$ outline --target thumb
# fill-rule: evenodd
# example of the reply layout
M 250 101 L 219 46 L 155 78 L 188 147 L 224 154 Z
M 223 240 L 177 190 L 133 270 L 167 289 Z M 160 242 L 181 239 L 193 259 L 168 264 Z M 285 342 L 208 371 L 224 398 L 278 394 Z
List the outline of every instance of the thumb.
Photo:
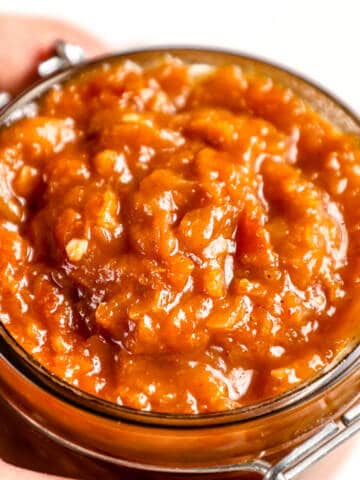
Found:
M 0 90 L 5 90 L 15 93 L 25 87 L 34 76 L 36 64 L 49 53 L 56 40 L 63 39 L 71 43 L 76 43 L 83 47 L 86 53 L 90 55 L 98 55 L 106 51 L 106 43 L 98 39 L 93 35 L 69 23 L 48 18 L 17 15 L 0 14 L 0 64 L 2 68 L 0 72 Z

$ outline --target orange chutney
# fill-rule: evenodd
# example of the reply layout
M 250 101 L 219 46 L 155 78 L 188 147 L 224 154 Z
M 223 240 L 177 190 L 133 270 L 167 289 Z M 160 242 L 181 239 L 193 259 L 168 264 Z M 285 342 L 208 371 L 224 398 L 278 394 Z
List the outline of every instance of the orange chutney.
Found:
M 37 113 L 0 130 L 0 319 L 19 343 L 48 370 L 70 384 L 112 402 L 142 410 L 181 413 L 215 412 L 255 403 L 297 386 L 333 361 L 358 334 L 360 263 L 360 140 L 339 132 L 292 91 L 268 78 L 242 72 L 238 66 L 187 65 L 175 58 L 165 57 L 158 64 L 142 68 L 131 62 L 105 63 L 82 72 L 61 85 L 55 86 L 38 101 Z

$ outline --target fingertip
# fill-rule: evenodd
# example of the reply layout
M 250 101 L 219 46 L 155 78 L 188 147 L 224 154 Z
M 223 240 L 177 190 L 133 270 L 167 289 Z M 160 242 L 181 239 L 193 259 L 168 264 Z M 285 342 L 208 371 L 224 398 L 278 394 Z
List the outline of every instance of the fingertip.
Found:
M 6 90 L 15 93 L 22 89 L 34 79 L 36 72 L 36 65 L 50 54 L 55 44 L 59 39 L 79 45 L 84 49 L 86 56 L 97 56 L 109 51 L 109 46 L 95 35 L 69 22 L 50 18 L 13 15 L 0 15 L 0 62 L 2 69 L 0 76 L 0 90 Z

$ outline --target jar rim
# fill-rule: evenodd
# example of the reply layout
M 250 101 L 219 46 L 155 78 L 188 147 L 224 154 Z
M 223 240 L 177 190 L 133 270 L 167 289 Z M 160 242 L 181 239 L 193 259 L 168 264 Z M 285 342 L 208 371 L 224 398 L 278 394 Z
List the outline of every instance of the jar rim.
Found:
M 164 428 L 188 428 L 217 427 L 227 424 L 240 423 L 269 416 L 292 408 L 320 394 L 343 379 L 360 366 L 360 343 L 359 339 L 330 364 L 306 381 L 301 383 L 295 388 L 261 402 L 226 411 L 198 414 L 176 414 L 143 411 L 110 402 L 83 391 L 71 385 L 50 372 L 16 342 L 4 324 L 0 320 L 0 356 L 19 372 L 36 385 L 59 399 L 76 407 L 102 417 L 125 422 Z M 138 57 L 153 60 L 164 54 L 170 54 L 192 63 L 200 63 L 198 58 L 207 59 L 212 58 L 223 63 L 235 63 L 247 62 L 255 68 L 260 66 L 291 78 L 307 87 L 331 103 L 334 110 L 338 110 L 342 117 L 340 121 L 357 134 L 360 134 L 360 117 L 334 95 L 310 80 L 278 64 L 256 57 L 229 50 L 212 48 L 171 46 L 163 47 L 129 50 L 99 57 L 68 68 L 34 84 L 25 90 L 0 112 L 0 128 L 12 122 L 12 116 L 52 87 L 67 80 L 71 77 L 98 64 L 129 59 L 136 61 Z M 215 64 L 209 61 L 201 63 Z

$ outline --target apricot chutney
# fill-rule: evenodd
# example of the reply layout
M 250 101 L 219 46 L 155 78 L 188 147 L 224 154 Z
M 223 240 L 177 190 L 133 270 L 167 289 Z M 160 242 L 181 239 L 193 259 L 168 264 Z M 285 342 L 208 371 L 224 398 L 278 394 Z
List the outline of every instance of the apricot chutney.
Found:
M 0 318 L 17 342 L 48 370 L 70 384 L 109 401 L 142 410 L 177 413 L 195 413 L 221 411 L 254 404 L 295 387 L 331 363 L 359 333 L 360 233 L 360 152 L 358 139 L 340 132 L 292 91 L 268 78 L 245 72 L 235 65 L 215 67 L 185 64 L 176 58 L 164 57 L 158 64 L 143 68 L 129 61 L 102 64 L 81 72 L 63 84 L 57 85 L 39 99 L 36 113 L 0 130 Z

